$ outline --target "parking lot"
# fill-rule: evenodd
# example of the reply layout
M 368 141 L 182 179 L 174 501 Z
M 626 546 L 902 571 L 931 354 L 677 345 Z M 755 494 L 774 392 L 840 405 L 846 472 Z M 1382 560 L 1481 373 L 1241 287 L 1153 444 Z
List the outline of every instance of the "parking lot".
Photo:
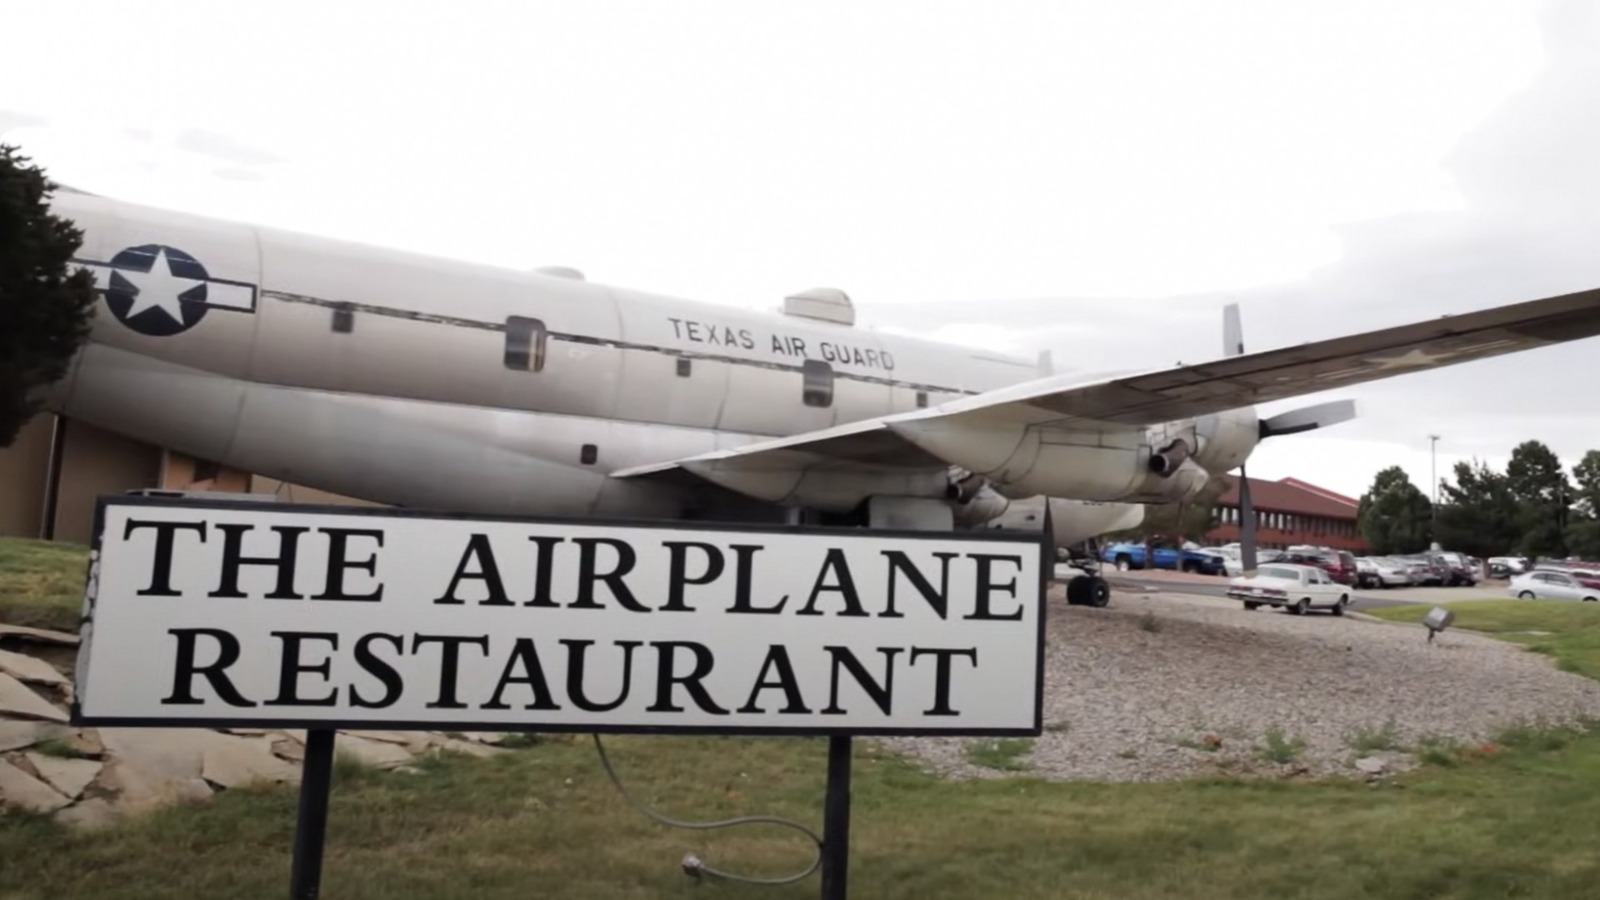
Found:
M 1103 573 L 1113 589 L 1113 604 L 1117 592 L 1148 593 L 1161 592 L 1225 598 L 1229 580 L 1226 576 L 1210 576 L 1162 570 L 1145 570 L 1121 572 L 1109 569 Z M 1421 587 L 1353 590 L 1351 609 L 1355 610 L 1412 603 L 1504 599 L 1508 596 L 1503 582 L 1487 581 L 1473 587 Z

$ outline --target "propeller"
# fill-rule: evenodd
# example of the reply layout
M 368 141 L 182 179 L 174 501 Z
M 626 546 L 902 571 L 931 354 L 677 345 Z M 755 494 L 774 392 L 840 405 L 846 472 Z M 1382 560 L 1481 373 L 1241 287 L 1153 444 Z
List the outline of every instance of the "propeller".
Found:
M 1258 421 L 1258 443 L 1272 437 L 1301 433 L 1341 423 L 1357 417 L 1355 401 L 1346 399 L 1326 402 L 1292 410 Z M 1257 566 L 1257 522 L 1250 491 L 1250 484 L 1245 465 L 1239 466 L 1239 479 L 1241 565 L 1245 572 L 1252 572 Z M 1239 305 L 1230 303 L 1224 307 L 1224 357 L 1244 355 L 1244 345 Z

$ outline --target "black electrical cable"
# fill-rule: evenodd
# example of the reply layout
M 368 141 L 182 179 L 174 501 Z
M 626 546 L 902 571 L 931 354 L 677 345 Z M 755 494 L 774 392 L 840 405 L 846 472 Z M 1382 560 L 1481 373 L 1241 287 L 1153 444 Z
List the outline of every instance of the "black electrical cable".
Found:
M 667 826 L 691 829 L 714 829 L 746 824 L 766 823 L 792 828 L 806 834 L 817 846 L 817 856 L 803 872 L 787 877 L 765 879 L 739 875 L 710 867 L 692 854 L 686 854 L 683 863 L 685 871 L 693 877 L 703 873 L 725 879 L 755 884 L 780 885 L 797 882 L 811 875 L 821 865 L 823 839 L 813 831 L 802 824 L 792 820 L 771 816 L 747 816 L 709 822 L 689 822 L 671 819 L 652 810 L 632 796 L 623 785 L 612 766 L 598 734 L 592 734 L 593 740 L 605 770 L 617 789 L 628 802 L 647 816 Z

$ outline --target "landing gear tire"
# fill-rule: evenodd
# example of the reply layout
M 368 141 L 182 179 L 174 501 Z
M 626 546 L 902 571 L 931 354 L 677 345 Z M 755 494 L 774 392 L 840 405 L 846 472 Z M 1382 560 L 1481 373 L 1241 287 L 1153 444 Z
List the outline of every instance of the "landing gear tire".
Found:
M 1104 579 L 1097 576 L 1081 576 L 1070 581 L 1067 586 L 1067 598 L 1069 605 L 1081 605 L 1102 608 L 1108 605 L 1110 600 L 1110 586 Z

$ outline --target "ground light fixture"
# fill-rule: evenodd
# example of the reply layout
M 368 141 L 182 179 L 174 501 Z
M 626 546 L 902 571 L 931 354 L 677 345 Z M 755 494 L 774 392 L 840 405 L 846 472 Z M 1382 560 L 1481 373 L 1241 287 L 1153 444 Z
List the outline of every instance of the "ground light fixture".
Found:
M 1422 622 L 1428 629 L 1427 641 L 1431 644 L 1437 634 L 1441 632 L 1453 622 L 1454 615 L 1452 611 L 1435 605 L 1428 613 Z

